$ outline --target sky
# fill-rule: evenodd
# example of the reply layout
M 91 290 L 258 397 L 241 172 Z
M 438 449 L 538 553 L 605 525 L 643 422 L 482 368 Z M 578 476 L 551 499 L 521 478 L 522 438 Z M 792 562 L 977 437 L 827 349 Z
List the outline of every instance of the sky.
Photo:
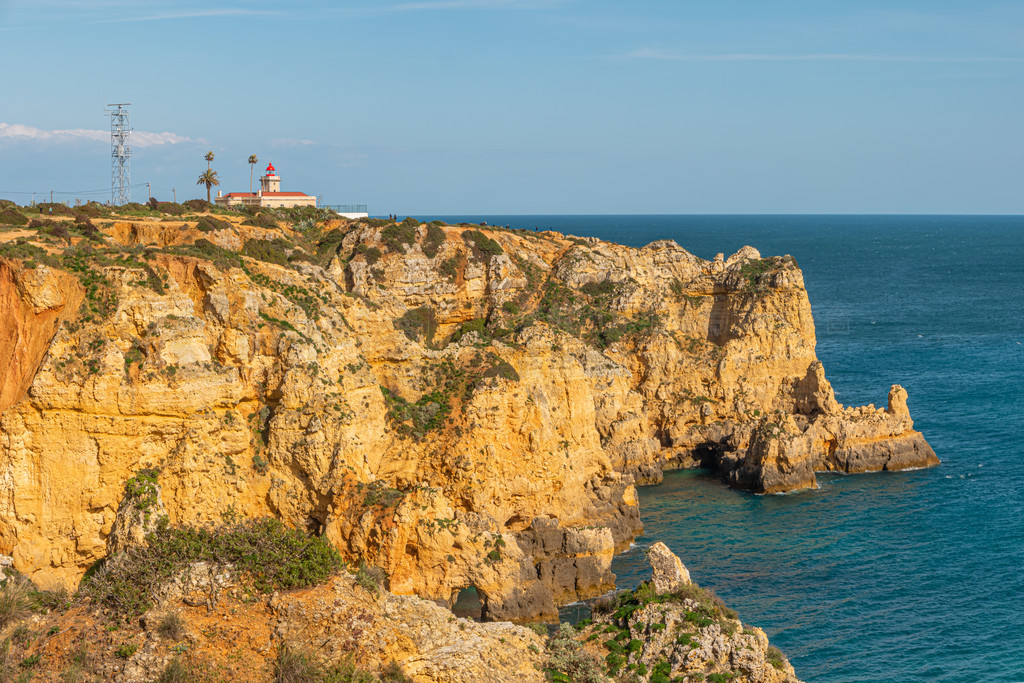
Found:
M 0 197 L 17 201 L 110 199 L 109 103 L 131 102 L 133 201 L 146 201 L 146 182 L 161 201 L 206 196 L 196 181 L 211 149 L 223 191 L 249 191 L 251 153 L 260 158 L 256 178 L 271 159 L 286 189 L 317 195 L 326 204 L 368 204 L 371 215 L 733 213 L 1024 213 L 1024 3 L 938 0 L 804 0 L 390 0 L 338 2 L 241 0 L 0 0 L 0 53 L 6 66 L 0 88 Z

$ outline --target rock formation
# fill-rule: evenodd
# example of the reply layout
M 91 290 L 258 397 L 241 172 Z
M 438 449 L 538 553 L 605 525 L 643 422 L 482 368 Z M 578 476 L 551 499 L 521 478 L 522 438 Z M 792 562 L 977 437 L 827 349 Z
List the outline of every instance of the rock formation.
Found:
M 656 593 L 669 593 L 677 590 L 691 583 L 689 572 L 678 557 L 670 551 L 664 543 L 656 542 L 647 550 L 647 557 L 652 569 L 652 577 L 651 582 Z
M 703 261 L 668 240 L 637 249 L 553 233 L 379 221 L 273 224 L 224 214 L 219 219 L 50 221 L 0 263 L 0 549 L 39 584 L 72 586 L 107 550 L 127 480 L 142 470 L 160 470 L 161 501 L 172 524 L 218 521 L 223 514 L 270 515 L 327 536 L 347 557 L 383 566 L 395 591 L 449 603 L 466 587 L 477 587 L 489 619 L 555 618 L 557 605 L 607 592 L 614 584 L 610 561 L 641 530 L 634 483 L 657 483 L 666 467 L 716 466 L 731 485 L 764 493 L 814 486 L 816 470 L 853 472 L 926 466 L 938 462 L 906 410 L 906 392 L 894 386 L 887 410 L 840 406 L 814 354 L 814 326 L 800 271 L 791 257 L 763 258 L 749 246 L 725 260 Z
M 760 629 L 743 623 L 715 594 L 692 583 L 680 560 L 664 544 L 656 543 L 648 553 L 654 579 L 634 589 L 596 602 L 593 623 L 586 626 L 578 637 L 605 663 L 609 674 L 626 673 L 626 680 L 655 681 L 683 681 L 726 680 L 738 683 L 799 683 L 793 668 L 783 654 L 769 643 L 766 634 Z

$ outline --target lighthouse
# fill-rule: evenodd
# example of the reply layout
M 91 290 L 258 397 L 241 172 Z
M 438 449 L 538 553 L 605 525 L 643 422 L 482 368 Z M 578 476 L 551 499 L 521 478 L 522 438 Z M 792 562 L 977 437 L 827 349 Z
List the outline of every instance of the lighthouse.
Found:
M 239 206 L 238 205 L 277 208 L 285 208 L 317 205 L 317 198 L 301 192 L 290 191 L 285 193 L 281 191 L 281 181 L 272 162 L 267 167 L 264 175 L 260 177 L 260 187 L 257 193 L 241 192 L 234 192 L 223 195 L 219 193 L 215 201 L 218 205 L 225 206 Z
M 271 162 L 266 169 L 265 175 L 260 178 L 261 188 L 262 193 L 280 192 L 280 186 L 281 178 L 276 174 L 276 170 Z

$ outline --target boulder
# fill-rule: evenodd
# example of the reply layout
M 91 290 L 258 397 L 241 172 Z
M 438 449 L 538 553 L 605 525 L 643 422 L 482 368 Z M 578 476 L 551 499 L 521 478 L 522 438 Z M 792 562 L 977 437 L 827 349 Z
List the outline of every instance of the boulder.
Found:
M 652 569 L 652 581 L 656 591 L 660 593 L 669 593 L 691 583 L 689 573 L 678 557 L 662 542 L 658 542 L 651 546 L 647 553 L 647 557 Z

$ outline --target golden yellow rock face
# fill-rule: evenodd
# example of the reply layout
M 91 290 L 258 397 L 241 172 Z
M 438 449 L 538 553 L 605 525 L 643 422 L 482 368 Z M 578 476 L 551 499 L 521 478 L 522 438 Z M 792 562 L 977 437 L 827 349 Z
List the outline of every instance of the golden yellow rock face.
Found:
M 108 251 L 78 257 L 75 274 L 87 293 L 63 270 L 0 261 L 0 359 L 11 358 L 0 390 L 0 549 L 37 582 L 71 585 L 105 553 L 126 480 L 141 468 L 159 468 L 163 504 L 172 523 L 203 523 L 229 513 L 272 516 L 327 534 L 343 554 L 383 566 L 395 591 L 449 602 L 462 588 L 477 586 L 491 619 L 555 617 L 557 605 L 606 592 L 614 583 L 609 561 L 641 531 L 634 484 L 659 481 L 663 468 L 712 464 L 735 486 L 769 493 L 814 485 L 814 471 L 892 469 L 937 463 L 906 411 L 906 392 L 894 389 L 888 410 L 842 408 L 815 357 L 813 321 L 800 271 L 789 257 L 763 258 L 748 246 L 728 259 L 702 261 L 667 240 L 639 249 L 554 234 L 466 227 L 336 221 L 310 233 L 259 228 L 231 219 L 228 227 L 113 221 L 101 225 Z

